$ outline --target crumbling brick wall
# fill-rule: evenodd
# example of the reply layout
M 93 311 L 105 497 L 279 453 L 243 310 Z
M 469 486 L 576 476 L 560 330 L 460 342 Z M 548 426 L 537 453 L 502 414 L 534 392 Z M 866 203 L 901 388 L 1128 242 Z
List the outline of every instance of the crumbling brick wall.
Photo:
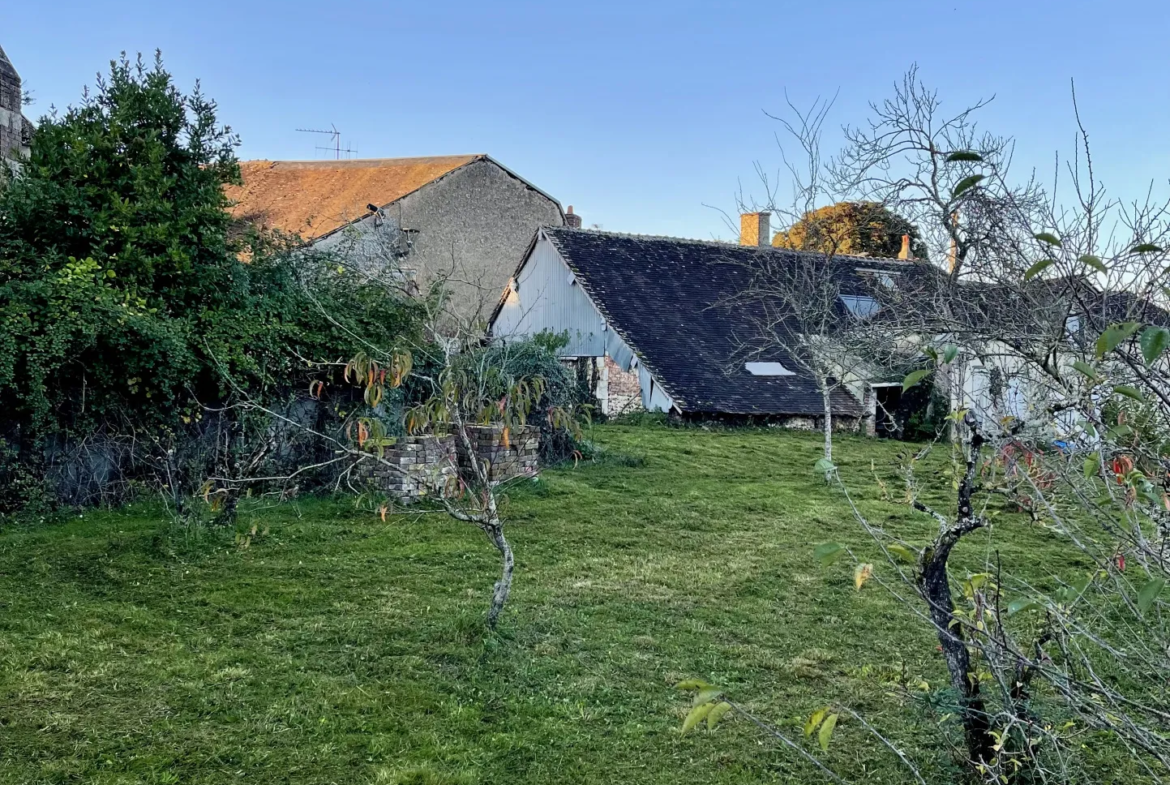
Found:
M 624 371 L 610 356 L 604 358 L 606 373 L 606 414 L 611 417 L 643 410 L 641 389 L 638 370 Z
M 408 504 L 445 493 L 452 493 L 456 485 L 456 467 L 457 463 L 454 437 L 450 435 L 436 436 L 403 436 L 392 446 L 385 448 L 380 461 L 371 456 L 359 462 L 355 469 L 360 484 L 365 487 L 386 493 L 401 503 Z
M 539 429 L 534 426 L 522 426 L 509 430 L 506 446 L 501 425 L 471 426 L 468 430 L 478 459 L 489 462 L 489 478 L 495 483 L 521 476 L 535 476 L 539 470 L 539 452 L 540 436 Z M 458 439 L 456 445 L 459 456 L 460 472 L 469 471 L 470 460 L 462 443 Z
M 411 436 L 399 438 L 393 446 L 385 448 L 380 460 L 372 457 L 362 459 L 354 468 L 360 486 L 387 494 L 403 505 L 445 494 L 451 495 L 458 491 L 458 475 L 470 472 L 470 461 L 460 439 L 454 433 L 440 436 Z M 502 426 L 471 426 L 468 430 L 478 459 L 487 463 L 490 480 L 498 482 L 524 476 L 535 476 L 539 470 L 540 431 L 536 426 L 523 426 L 510 430 L 505 447 Z

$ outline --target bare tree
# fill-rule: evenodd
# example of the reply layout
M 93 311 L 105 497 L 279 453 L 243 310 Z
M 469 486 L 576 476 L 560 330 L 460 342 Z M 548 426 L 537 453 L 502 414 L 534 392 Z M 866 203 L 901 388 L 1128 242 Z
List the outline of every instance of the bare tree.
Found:
M 815 551 L 827 563 L 846 555 L 852 560 L 856 585 L 879 584 L 933 630 L 940 646 L 962 738 L 955 752 L 985 782 L 1072 782 L 1083 776 L 1082 751 L 1090 738 L 1119 754 L 1131 773 L 1159 783 L 1170 778 L 1170 705 L 1165 688 L 1170 644 L 1166 587 L 1170 582 L 1170 318 L 1165 308 L 1170 292 L 1170 210 L 1149 193 L 1131 203 L 1109 197 L 1094 176 L 1091 150 L 1078 114 L 1079 148 L 1070 161 L 1059 160 L 1050 191 L 1031 176 L 1018 186 L 1008 179 L 1012 143 L 977 131 L 974 115 L 984 102 L 947 116 L 935 94 L 922 87 L 913 70 L 863 129 L 846 129 L 846 148 L 831 164 L 836 183 L 863 198 L 877 198 L 920 223 L 936 248 L 950 257 L 938 274 L 916 277 L 912 308 L 885 308 L 886 326 L 934 363 L 905 378 L 908 387 L 932 377 L 951 391 L 956 448 L 954 508 L 932 506 L 925 499 L 943 490 L 921 466 L 935 446 L 925 447 L 905 464 L 906 504 L 937 527 L 925 543 L 897 536 L 852 509 L 883 559 L 875 567 L 862 553 L 828 542 Z M 1067 567 L 1044 577 L 999 549 L 1012 529 L 995 526 L 996 519 L 1015 509 L 1055 534 L 1053 545 L 1067 554 Z M 952 556 L 962 550 L 983 567 L 956 574 Z M 1004 379 L 1020 381 L 1018 401 L 1004 401 Z M 845 478 L 839 476 L 837 487 L 852 504 Z M 823 709 L 809 724 L 827 723 Z M 966 544 L 978 532 L 978 550 Z

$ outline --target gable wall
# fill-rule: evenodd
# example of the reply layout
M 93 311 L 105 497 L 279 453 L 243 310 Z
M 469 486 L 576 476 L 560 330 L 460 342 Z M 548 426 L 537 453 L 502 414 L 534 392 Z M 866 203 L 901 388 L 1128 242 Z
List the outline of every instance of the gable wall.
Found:
M 543 235 L 538 237 L 527 262 L 518 274 L 516 290 L 509 295 L 491 327 L 493 337 L 505 339 L 530 337 L 544 331 L 569 334 L 569 344 L 559 352 L 565 358 L 605 358 L 607 384 L 597 395 L 604 401 L 603 412 L 611 415 L 610 406 L 608 381 L 611 371 L 615 382 L 629 376 L 628 385 L 620 390 L 622 409 L 630 410 L 629 399 L 634 394 L 628 387 L 640 386 L 641 407 L 651 411 L 669 411 L 675 408 L 675 403 L 640 362 L 628 344 L 613 329 L 608 329 L 605 321 L 552 244 Z
M 530 257 L 518 275 L 516 291 L 508 296 L 492 327 L 494 337 L 531 336 L 546 330 L 555 333 L 569 332 L 569 344 L 559 353 L 565 357 L 600 357 L 605 355 L 605 322 L 581 287 L 573 282 L 575 277 L 549 241 L 542 236 L 537 241 Z
M 447 279 L 451 294 L 450 313 L 462 322 L 486 320 L 539 226 L 563 224 L 563 217 L 557 203 L 523 183 L 491 161 L 481 160 L 470 164 L 426 186 L 385 208 L 385 222 L 375 230 L 372 216 L 315 244 L 319 249 L 337 247 L 358 237 L 359 253 L 375 259 L 385 238 L 404 228 L 414 247 L 402 263 L 424 292 L 437 279 Z

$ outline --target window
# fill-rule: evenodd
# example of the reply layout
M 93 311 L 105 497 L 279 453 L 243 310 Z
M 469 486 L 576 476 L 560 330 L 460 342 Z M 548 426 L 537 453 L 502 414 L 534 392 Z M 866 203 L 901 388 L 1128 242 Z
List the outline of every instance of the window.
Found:
M 854 268 L 859 276 L 875 281 L 885 288 L 890 289 L 894 289 L 896 284 L 895 277 L 901 273 L 879 270 L 860 268 Z
M 1065 327 L 1067 333 L 1071 336 L 1077 336 L 1081 331 L 1081 319 L 1079 315 L 1074 314 L 1067 317 Z
M 779 362 L 747 362 L 745 365 L 746 370 L 752 375 L 757 376 L 786 376 L 795 375 L 793 372 L 787 369 Z
M 874 298 L 867 296 L 841 295 L 840 299 L 852 316 L 863 319 L 871 317 L 880 310 L 880 306 Z

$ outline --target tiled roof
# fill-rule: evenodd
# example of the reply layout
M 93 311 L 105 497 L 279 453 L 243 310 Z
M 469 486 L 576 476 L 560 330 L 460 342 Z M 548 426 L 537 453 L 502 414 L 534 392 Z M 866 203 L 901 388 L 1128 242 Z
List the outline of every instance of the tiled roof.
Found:
M 726 302 L 744 290 L 753 261 L 766 254 L 773 261 L 799 264 L 806 255 L 781 249 L 746 247 L 727 244 L 551 227 L 542 230 L 577 276 L 577 280 L 602 313 L 610 328 L 617 331 L 684 412 L 753 415 L 821 415 L 824 406 L 816 384 L 781 347 L 773 347 L 745 358 L 744 349 L 760 323 L 747 305 L 728 307 Z M 861 257 L 837 257 L 843 272 L 842 291 L 863 294 L 872 290 L 856 269 L 901 271 L 918 266 L 912 263 Z M 754 376 L 744 368 L 744 360 L 779 362 L 796 374 L 791 376 Z M 833 390 L 834 413 L 855 417 L 861 414 L 859 402 L 844 389 Z
M 430 183 L 472 162 L 487 158 L 482 155 L 451 156 L 386 159 L 303 161 L 245 161 L 240 164 L 243 185 L 225 187 L 225 193 L 235 204 L 231 211 L 233 217 L 269 229 L 297 235 L 309 240 L 320 238 L 368 214 L 368 204 L 384 207 Z

